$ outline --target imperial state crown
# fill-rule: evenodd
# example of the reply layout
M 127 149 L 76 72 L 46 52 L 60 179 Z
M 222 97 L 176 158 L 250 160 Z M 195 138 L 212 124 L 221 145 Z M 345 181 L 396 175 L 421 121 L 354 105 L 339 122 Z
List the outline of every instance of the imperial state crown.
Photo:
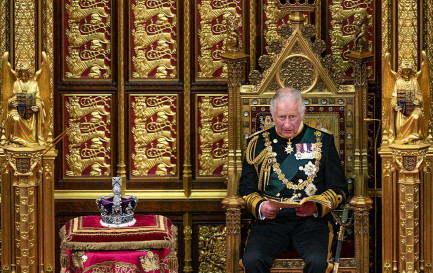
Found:
M 121 195 L 122 177 L 113 177 L 112 180 L 113 194 L 109 195 L 102 196 L 96 199 L 96 203 L 101 213 L 101 218 L 100 222 L 102 226 L 109 227 L 122 227 L 134 225 L 136 221 L 134 217 L 134 211 L 138 202 L 138 198 L 134 196 L 130 195 Z

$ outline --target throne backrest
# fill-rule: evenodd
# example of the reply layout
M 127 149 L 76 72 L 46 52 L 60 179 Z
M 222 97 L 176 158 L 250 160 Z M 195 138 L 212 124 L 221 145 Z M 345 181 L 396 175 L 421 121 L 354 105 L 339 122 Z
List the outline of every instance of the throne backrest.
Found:
M 242 136 L 240 146 L 245 147 L 248 136 L 267 127 L 272 126 L 272 120 L 269 109 L 270 101 L 276 90 L 282 87 L 294 87 L 302 92 L 307 111 L 304 122 L 313 127 L 330 132 L 334 135 L 336 146 L 343 164 L 347 178 L 353 174 L 353 137 L 355 89 L 354 85 L 338 84 L 339 74 L 332 71 L 332 56 L 326 56 L 322 58 L 319 51 L 325 51 L 317 45 L 322 45 L 323 40 L 316 40 L 312 42 L 305 29 L 314 27 L 310 25 L 300 26 L 295 25 L 289 38 L 281 38 L 275 42 L 280 44 L 277 51 L 268 55 L 260 56 L 259 63 L 264 69 L 263 73 L 255 70 L 250 75 L 250 81 L 253 85 L 241 85 L 239 95 L 241 107 L 241 132 Z

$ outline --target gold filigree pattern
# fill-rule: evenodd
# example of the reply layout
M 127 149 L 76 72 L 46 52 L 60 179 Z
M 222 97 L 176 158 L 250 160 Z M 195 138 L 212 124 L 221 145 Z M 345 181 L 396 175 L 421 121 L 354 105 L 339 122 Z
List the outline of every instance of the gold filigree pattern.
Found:
M 22 0 L 14 1 L 14 24 L 15 60 L 15 68 L 20 63 L 28 63 L 31 74 L 35 72 L 35 58 L 34 58 L 36 51 L 36 41 L 35 43 L 36 36 L 35 29 L 36 31 L 35 24 L 36 19 L 35 16 L 35 1 Z
M 408 63 L 414 66 L 417 64 L 418 55 L 417 51 L 418 41 L 418 7 L 417 2 L 409 0 L 403 0 L 397 2 L 399 20 L 397 20 L 398 28 L 398 50 L 397 48 L 398 56 L 398 66 L 405 65 L 403 64 Z
M 111 17 L 111 0 L 97 0 L 93 1 L 79 0 L 65 0 L 65 11 L 67 15 L 65 15 L 65 48 L 68 52 L 64 52 L 66 65 L 65 70 L 65 74 L 66 78 L 75 79 L 107 79 L 111 78 Z
M 226 226 L 212 226 L 199 226 L 199 259 L 199 268 L 198 273 L 216 272 L 215 273 L 221 272 L 225 272 L 224 264 L 226 259 L 225 256 L 225 250 Z
M 131 33 L 132 45 L 132 77 L 136 79 L 153 78 L 162 79 L 177 78 L 177 43 L 176 28 L 177 24 L 176 7 L 176 0 L 170 0 L 159 1 L 151 0 L 136 0 L 131 2 L 131 12 L 134 17 Z
M 65 103 L 65 110 L 67 117 L 65 120 L 66 126 L 70 128 L 67 134 L 66 142 L 67 152 L 65 150 L 66 166 L 66 176 L 111 176 L 111 98 L 109 95 L 91 96 L 80 96 L 75 95 L 71 96 L 66 96 Z
M 198 172 L 199 176 L 219 176 L 227 174 L 228 139 L 228 100 L 227 96 L 205 96 L 199 97 L 198 110 L 199 120 L 198 131 L 198 146 L 199 148 L 198 155 L 199 167 Z
M 227 78 L 227 67 L 222 60 L 222 53 L 224 52 L 225 40 L 227 37 L 227 17 L 234 16 L 238 18 L 238 22 L 241 23 L 241 13 L 243 4 L 241 0 L 200 0 L 197 5 L 199 16 L 198 33 L 198 72 L 197 74 L 199 78 Z
M 283 83 L 283 86 L 290 86 L 299 90 L 304 91 L 310 89 L 315 81 L 316 77 L 314 68 L 311 62 L 306 58 L 302 56 L 290 56 L 282 65 L 279 76 L 279 80 Z
M 176 96 L 133 96 L 131 102 L 133 125 L 131 132 L 133 141 L 132 146 L 133 152 L 131 156 L 133 161 L 132 176 L 171 176 L 176 175 L 177 145 L 176 139 L 177 135 Z

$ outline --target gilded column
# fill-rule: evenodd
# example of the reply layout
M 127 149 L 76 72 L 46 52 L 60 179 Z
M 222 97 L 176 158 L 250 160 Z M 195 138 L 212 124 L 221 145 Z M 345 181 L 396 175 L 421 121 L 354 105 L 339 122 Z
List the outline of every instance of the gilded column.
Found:
M 227 196 L 222 202 L 223 206 L 226 210 L 226 226 L 227 230 L 226 241 L 226 273 L 233 273 L 238 272 L 238 265 L 240 249 L 240 230 L 241 210 L 244 206 L 244 200 L 238 196 L 238 186 L 241 169 L 241 114 L 241 105 L 240 90 L 243 67 L 248 55 L 244 54 L 241 46 L 239 33 L 237 30 L 240 25 L 235 17 L 229 17 L 228 22 L 228 37 L 226 43 L 226 50 L 222 56 L 228 67 L 228 95 L 229 99 L 228 110 L 229 119 L 228 132 L 228 179 Z
M 424 270 L 424 272 L 432 272 L 433 254 L 433 235 L 431 231 L 431 227 L 433 227 L 433 214 L 432 216 L 433 202 L 431 196 L 433 196 L 433 175 L 432 171 L 433 165 L 433 153 L 430 147 L 426 156 L 422 179 L 423 182 L 421 186 L 421 219 L 423 219 L 420 224 L 421 228 L 420 241 L 424 242 L 420 250 L 420 270 Z
M 191 109 L 191 88 L 190 83 L 191 79 L 190 46 L 190 41 L 191 39 L 189 30 L 191 29 L 190 12 L 191 9 L 190 0 L 185 0 L 184 5 L 184 29 L 186 30 L 184 33 L 184 86 L 184 109 Z M 184 154 L 183 187 L 185 196 L 189 197 L 191 193 L 192 183 L 191 156 L 191 115 L 191 111 L 186 110 L 184 113 Z
M 125 68 L 124 53 L 124 42 L 125 38 L 124 27 L 124 11 L 123 0 L 118 0 L 118 18 L 117 22 L 118 32 L 118 74 L 118 88 L 117 92 L 118 102 L 118 142 L 119 148 L 117 168 L 117 176 L 122 178 L 123 181 L 127 181 L 126 178 L 125 151 L 125 131 L 124 127 L 125 117 L 125 97 L 124 95 L 125 91 L 124 80 L 125 82 L 124 72 Z M 124 193 L 126 189 L 126 183 L 122 183 L 122 192 Z
M 429 144 L 421 144 L 407 145 L 391 144 L 390 149 L 395 160 L 395 166 L 397 170 L 398 214 L 398 232 L 399 236 L 397 246 L 399 256 L 398 267 L 398 272 L 404 272 L 408 273 L 415 272 L 419 272 L 420 236 L 420 228 L 419 224 L 420 220 L 419 206 L 420 194 L 420 171 L 425 159 Z
M 4 217 L 11 222 L 2 224 L 3 233 L 2 236 L 2 242 L 11 242 L 2 246 L 2 266 L 4 272 L 8 268 L 13 272 L 23 273 L 40 272 L 43 268 L 42 253 L 40 253 L 41 245 L 45 243 L 40 240 L 44 232 L 39 224 L 42 219 L 38 219 L 38 203 L 41 201 L 40 188 L 42 180 L 42 152 L 45 147 L 39 146 L 30 148 L 22 147 L 4 146 L 5 156 L 3 167 L 2 184 L 2 192 L 6 195 L 10 195 L 7 211 L 2 209 L 2 222 Z M 5 189 L 10 191 L 6 194 Z M 5 238 L 8 234 L 11 237 Z
M 355 160 L 354 168 L 355 180 L 355 187 L 354 196 L 351 200 L 350 203 L 354 212 L 355 240 L 355 248 L 358 253 L 356 256 L 357 272 L 369 272 L 369 211 L 372 207 L 372 199 L 367 196 L 368 181 L 367 144 L 367 139 L 368 135 L 366 122 L 367 114 L 367 93 L 368 89 L 367 82 L 368 75 L 367 70 L 367 66 L 373 56 L 366 43 L 362 43 L 363 37 L 359 37 L 358 41 L 355 45 L 355 50 L 351 50 L 347 55 L 348 59 L 353 61 L 356 99 L 355 97 L 355 118 L 354 135 L 358 137 L 355 141 L 355 150 L 354 154 Z

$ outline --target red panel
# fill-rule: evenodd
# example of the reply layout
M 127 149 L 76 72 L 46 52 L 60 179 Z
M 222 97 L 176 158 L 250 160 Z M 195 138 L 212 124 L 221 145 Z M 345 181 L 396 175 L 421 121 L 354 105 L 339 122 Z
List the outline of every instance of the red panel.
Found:
M 72 96 L 65 96 L 64 99 L 65 106 L 64 110 L 65 114 L 64 126 L 72 128 L 65 138 L 64 143 L 64 161 L 65 171 L 64 176 L 71 177 L 81 177 L 85 176 L 89 177 L 108 176 L 112 176 L 111 147 L 111 122 L 110 117 L 111 113 L 111 96 L 107 95 L 103 96 L 76 95 Z
M 131 65 L 131 75 L 133 79 L 142 79 L 146 78 L 153 79 L 174 79 L 178 77 L 177 68 L 177 9 L 175 0 L 170 0 L 158 1 L 150 0 L 144 1 L 130 0 L 130 23 Z
M 242 18 L 243 1 L 239 0 L 227 0 L 223 1 L 213 0 L 197 0 L 197 21 L 196 25 L 197 33 L 197 45 L 198 55 L 197 76 L 201 79 L 209 78 L 216 79 L 227 78 L 227 72 L 225 66 L 223 68 L 222 58 L 222 54 L 225 50 L 223 41 L 226 37 L 227 29 L 226 25 L 227 21 L 226 18 L 230 15 L 235 15 Z M 242 26 L 239 31 L 243 33 Z
M 130 96 L 130 103 L 131 131 L 130 135 L 131 151 L 131 174 L 135 177 L 172 177 L 177 176 L 178 169 L 177 132 L 177 96 L 171 95 L 164 96 L 146 95 Z
M 111 1 L 105 0 L 86 1 L 66 0 L 64 2 L 64 20 L 63 20 L 65 32 L 63 33 L 64 45 L 64 77 L 68 79 L 111 79 Z

